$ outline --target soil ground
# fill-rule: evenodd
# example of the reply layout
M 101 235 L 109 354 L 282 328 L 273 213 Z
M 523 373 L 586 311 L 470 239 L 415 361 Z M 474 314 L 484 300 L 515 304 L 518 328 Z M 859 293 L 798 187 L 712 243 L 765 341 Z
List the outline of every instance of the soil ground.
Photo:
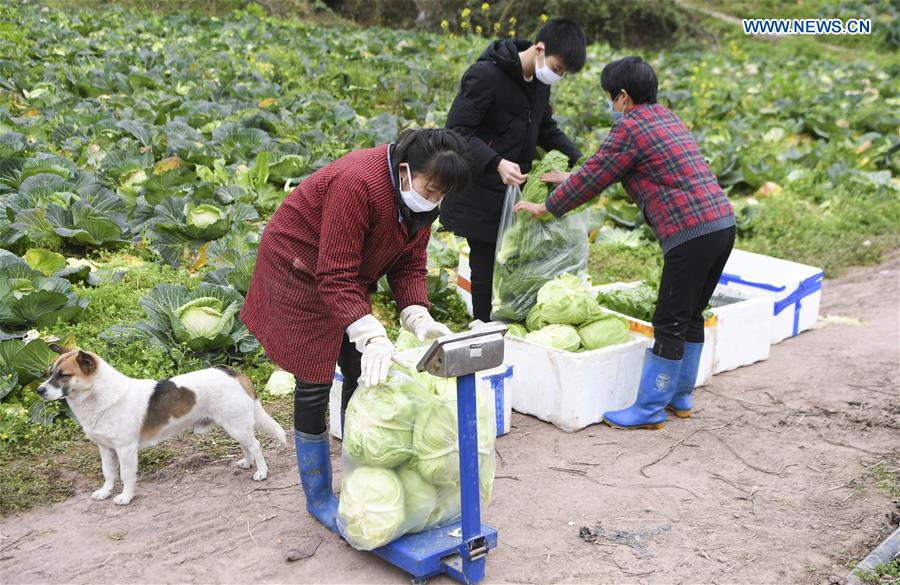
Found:
M 826 281 L 821 314 L 860 319 L 860 325 L 840 320 L 774 346 L 768 361 L 717 376 L 697 394 L 698 410 L 691 419 L 671 420 L 664 430 L 627 432 L 596 425 L 570 435 L 534 418 L 514 414 L 512 433 L 497 440 L 498 463 L 493 504 L 482 513 L 486 522 L 500 529 L 500 545 L 487 556 L 487 583 L 557 583 L 843 583 L 852 560 L 861 558 L 900 521 L 897 479 L 900 466 L 900 313 L 900 254 L 880 266 L 856 270 L 841 279 Z M 4 583 L 407 583 L 409 578 L 369 554 L 357 552 L 306 514 L 292 451 L 269 443 L 265 448 L 271 477 L 260 485 L 250 481 L 250 473 L 236 468 L 237 448 L 225 459 L 187 452 L 165 469 L 141 478 L 134 503 L 125 508 L 88 498 L 93 486 L 86 484 L 67 502 L 0 518 L 0 580 Z M 292 562 L 285 560 L 293 548 L 307 558 Z M 339 462 L 339 443 L 332 443 L 333 454 Z M 442 576 L 431 583 L 452 583 Z

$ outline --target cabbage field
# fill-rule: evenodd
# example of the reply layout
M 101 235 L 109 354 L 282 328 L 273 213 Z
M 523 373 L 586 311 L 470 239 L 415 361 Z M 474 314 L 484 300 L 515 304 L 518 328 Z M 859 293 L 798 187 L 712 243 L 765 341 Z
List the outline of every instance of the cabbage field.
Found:
M 236 11 L 218 16 L 135 14 L 115 7 L 99 12 L 41 8 L 39 3 L 11 0 L 0 5 L 0 460 L 79 452 L 84 443 L 62 404 L 40 402 L 34 389 L 52 355 L 46 345 L 54 339 L 97 352 L 129 376 L 161 378 L 214 363 L 242 368 L 262 388 L 274 368 L 237 317 L 249 280 L 261 229 L 288 190 L 319 167 L 353 149 L 389 142 L 410 125 L 439 126 L 444 122 L 460 76 L 488 42 L 483 37 L 337 25 L 323 26 L 270 17 L 261 10 Z M 852 265 L 873 262 L 900 244 L 900 62 L 895 55 L 866 56 L 735 38 L 712 45 L 643 53 L 660 74 L 660 99 L 687 122 L 739 212 L 739 247 L 821 266 L 832 276 Z M 659 248 L 620 188 L 613 188 L 588 209 L 592 239 L 589 268 L 596 283 L 651 277 L 661 264 Z M 632 52 L 592 44 L 586 69 L 557 85 L 554 108 L 562 127 L 586 153 L 595 150 L 610 128 L 605 100 L 599 90 L 599 72 L 607 61 Z M 439 232 L 430 246 L 429 292 L 436 317 L 458 329 L 467 316 L 454 288 L 459 241 Z M 376 293 L 376 314 L 396 334 L 397 313 L 387 288 Z M 13 477 L 0 511 L 12 509 L 27 499 L 27 478 Z M 284 417 L 289 417 L 286 399 L 264 395 Z

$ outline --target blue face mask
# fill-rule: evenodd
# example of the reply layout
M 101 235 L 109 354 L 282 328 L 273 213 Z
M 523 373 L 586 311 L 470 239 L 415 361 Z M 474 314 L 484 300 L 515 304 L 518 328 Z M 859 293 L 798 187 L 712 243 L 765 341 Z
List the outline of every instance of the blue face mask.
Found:
M 624 112 L 618 112 L 614 110 L 614 103 L 612 100 L 608 100 L 608 111 L 610 114 L 613 123 L 617 122 L 624 116 Z

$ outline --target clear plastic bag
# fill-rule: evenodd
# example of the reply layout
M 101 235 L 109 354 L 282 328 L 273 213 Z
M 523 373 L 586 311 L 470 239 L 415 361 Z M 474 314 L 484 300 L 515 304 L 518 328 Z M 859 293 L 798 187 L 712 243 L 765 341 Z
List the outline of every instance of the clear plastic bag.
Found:
M 566 216 L 560 219 L 535 220 L 526 212 L 517 213 L 512 209 L 521 198 L 521 191 L 517 185 L 508 186 L 501 217 L 494 269 L 491 319 L 506 322 L 520 322 L 525 320 L 529 310 L 535 303 L 538 290 L 547 282 L 564 273 L 575 274 L 586 270 L 588 257 L 588 241 L 585 223 L 580 215 Z
M 393 368 L 386 383 L 372 387 L 361 386 L 354 394 L 346 411 L 342 450 L 343 473 L 337 520 L 340 532 L 353 547 L 362 550 L 378 548 L 408 533 L 418 532 L 455 521 L 461 514 L 460 478 L 456 380 L 436 378 L 428 374 Z M 496 438 L 494 402 L 485 392 L 476 392 L 476 401 L 480 492 L 482 507 L 491 501 L 495 465 L 494 445 Z

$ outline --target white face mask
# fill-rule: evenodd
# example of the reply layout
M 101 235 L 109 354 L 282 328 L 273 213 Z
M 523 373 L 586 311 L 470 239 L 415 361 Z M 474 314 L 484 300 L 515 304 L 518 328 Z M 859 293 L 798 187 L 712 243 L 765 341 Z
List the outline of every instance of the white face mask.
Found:
M 420 195 L 413 187 L 410 169 L 407 163 L 406 170 L 408 180 L 409 190 L 403 190 L 401 183 L 400 191 L 401 197 L 403 201 L 411 211 L 418 213 L 428 212 L 433 210 L 439 204 L 428 200 Z
M 542 51 L 541 56 L 545 64 L 536 66 L 535 73 L 536 78 L 541 82 L 547 85 L 552 85 L 560 81 L 563 76 L 556 73 L 546 64 L 546 55 L 545 51 Z

